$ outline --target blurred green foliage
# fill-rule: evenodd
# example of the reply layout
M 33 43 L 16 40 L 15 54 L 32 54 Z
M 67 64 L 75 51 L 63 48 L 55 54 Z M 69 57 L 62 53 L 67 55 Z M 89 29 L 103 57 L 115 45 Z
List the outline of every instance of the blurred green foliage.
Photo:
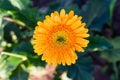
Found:
M 0 46 L 3 50 L 0 54 L 0 79 L 3 78 L 1 79 L 8 80 L 6 79 L 13 80 L 28 80 L 29 76 L 29 73 L 28 68 L 31 66 L 38 66 L 45 67 L 46 63 L 43 61 L 41 61 L 41 56 L 37 56 L 34 52 L 31 43 L 33 32 L 36 25 L 37 21 L 42 20 L 42 22 L 45 16 L 45 15 L 49 14 L 53 11 L 57 10 L 58 11 L 63 8 L 68 12 L 71 10 L 74 10 L 76 14 L 83 17 L 83 21 L 86 22 L 88 29 L 89 27 L 89 32 L 91 36 L 88 38 L 90 42 L 84 53 L 80 53 L 76 52 L 79 58 L 76 63 L 71 66 L 59 66 L 56 68 L 60 71 L 67 71 L 67 76 L 73 79 L 74 80 L 94 80 L 92 73 L 94 69 L 94 65 L 92 59 L 92 58 L 89 53 L 89 52 L 93 52 L 94 53 L 96 51 L 100 52 L 100 57 L 103 58 L 109 62 L 113 67 L 112 67 L 115 73 L 114 72 L 110 80 L 118 80 L 119 78 L 120 72 L 119 74 L 120 67 L 120 63 L 117 67 L 117 64 L 120 60 L 120 45 L 119 47 L 120 41 L 120 37 L 115 38 L 111 38 L 110 40 L 107 39 L 101 35 L 95 33 L 97 30 L 97 32 L 101 32 L 104 24 L 107 23 L 107 24 L 111 24 L 110 22 L 111 20 L 113 8 L 116 0 L 89 0 L 86 4 L 81 7 L 78 6 L 81 1 L 82 0 L 77 0 L 77 3 L 74 3 L 74 0 L 57 0 L 50 3 L 46 6 L 42 8 L 33 7 L 31 6 L 32 2 L 33 1 L 27 0 L 0 0 Z M 61 76 L 57 76 L 56 80 Z

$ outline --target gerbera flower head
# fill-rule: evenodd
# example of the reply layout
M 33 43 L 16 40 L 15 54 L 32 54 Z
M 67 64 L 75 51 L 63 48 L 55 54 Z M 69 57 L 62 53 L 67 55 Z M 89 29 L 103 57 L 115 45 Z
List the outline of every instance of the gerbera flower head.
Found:
M 74 15 L 74 11 L 71 11 L 67 14 L 63 8 L 59 13 L 56 11 L 50 14 L 52 15 L 47 15 L 44 21 L 42 22 L 38 21 L 37 25 L 35 29 L 33 37 L 34 39 L 32 43 L 33 45 L 34 50 L 38 55 L 42 55 L 42 60 L 44 60 L 49 64 L 53 64 L 55 66 L 59 65 L 57 64 L 69 65 L 74 64 L 78 58 L 75 52 L 76 51 L 80 52 L 84 52 L 84 49 L 82 48 L 86 47 L 89 42 L 89 41 L 84 38 L 86 38 L 90 35 L 86 33 L 89 31 L 85 27 L 86 24 L 81 21 L 82 17 L 77 15 Z

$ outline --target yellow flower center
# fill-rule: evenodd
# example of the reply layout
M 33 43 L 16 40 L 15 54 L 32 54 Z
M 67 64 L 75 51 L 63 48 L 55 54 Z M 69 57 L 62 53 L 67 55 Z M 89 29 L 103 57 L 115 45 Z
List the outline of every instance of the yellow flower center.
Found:
M 63 31 L 59 31 L 55 33 L 54 33 L 52 37 L 52 39 L 53 43 L 57 46 L 61 46 L 65 45 L 68 41 L 68 37 L 67 32 Z

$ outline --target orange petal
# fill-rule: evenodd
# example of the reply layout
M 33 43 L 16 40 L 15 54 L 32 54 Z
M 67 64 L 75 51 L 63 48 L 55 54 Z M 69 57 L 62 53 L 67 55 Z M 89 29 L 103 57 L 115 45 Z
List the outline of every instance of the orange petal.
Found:
M 65 16 L 65 10 L 63 8 L 60 12 L 60 16 L 62 20 Z
M 78 52 L 84 52 L 84 49 L 79 46 L 80 45 L 75 44 L 75 47 Z
M 66 25 L 69 25 L 73 24 L 75 20 L 76 20 L 78 16 L 76 15 L 66 23 L 68 24 Z
M 72 11 L 70 11 L 68 17 L 69 15 L 69 19 L 73 17 L 74 15 L 74 11 L 70 10 Z

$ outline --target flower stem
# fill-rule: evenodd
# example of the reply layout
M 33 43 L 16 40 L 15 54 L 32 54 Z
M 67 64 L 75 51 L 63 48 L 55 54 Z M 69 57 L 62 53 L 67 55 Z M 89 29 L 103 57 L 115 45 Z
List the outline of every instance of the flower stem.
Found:
M 113 68 L 115 72 L 115 76 L 116 80 L 118 80 L 119 76 L 119 74 L 116 62 L 113 62 Z
M 22 58 L 22 60 L 27 60 L 27 57 L 21 55 L 9 53 L 7 52 L 1 52 L 1 54 L 2 54 L 15 57 L 20 58 Z

